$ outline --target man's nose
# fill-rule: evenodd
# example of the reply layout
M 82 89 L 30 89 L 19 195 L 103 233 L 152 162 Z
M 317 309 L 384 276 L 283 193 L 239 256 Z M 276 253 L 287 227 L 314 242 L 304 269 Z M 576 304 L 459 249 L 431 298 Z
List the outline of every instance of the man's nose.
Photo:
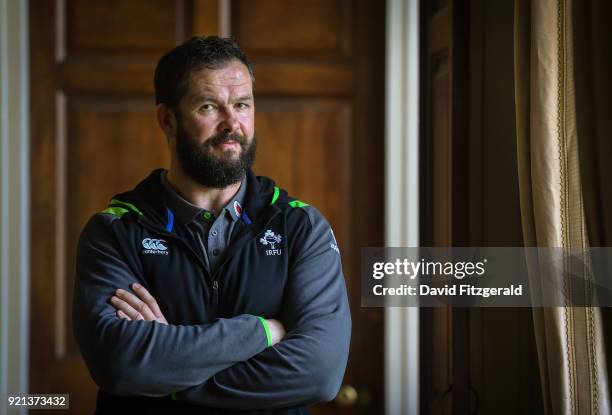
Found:
M 231 109 L 226 109 L 224 112 L 224 117 L 220 124 L 220 130 L 232 134 L 238 131 L 240 127 L 236 113 Z

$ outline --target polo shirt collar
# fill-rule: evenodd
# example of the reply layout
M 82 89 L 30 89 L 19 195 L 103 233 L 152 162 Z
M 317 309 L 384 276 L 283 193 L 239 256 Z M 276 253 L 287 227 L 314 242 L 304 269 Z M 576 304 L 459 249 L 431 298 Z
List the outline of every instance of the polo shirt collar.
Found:
M 211 218 L 214 216 L 211 211 L 199 207 L 184 199 L 172 186 L 167 179 L 167 171 L 164 171 L 160 176 L 162 186 L 166 194 L 168 207 L 182 223 L 187 224 L 200 217 L 204 217 L 208 214 Z M 224 214 L 236 222 L 242 215 L 243 204 L 246 193 L 246 180 L 243 179 L 238 191 L 226 206 L 222 210 L 219 214 Z

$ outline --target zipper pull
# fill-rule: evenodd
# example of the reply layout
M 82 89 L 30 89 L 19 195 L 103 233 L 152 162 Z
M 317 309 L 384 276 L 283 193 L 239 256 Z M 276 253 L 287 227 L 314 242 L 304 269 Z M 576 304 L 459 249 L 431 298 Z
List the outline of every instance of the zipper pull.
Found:
M 218 303 L 218 282 L 219 281 L 215 280 L 213 282 L 213 305 L 217 305 Z

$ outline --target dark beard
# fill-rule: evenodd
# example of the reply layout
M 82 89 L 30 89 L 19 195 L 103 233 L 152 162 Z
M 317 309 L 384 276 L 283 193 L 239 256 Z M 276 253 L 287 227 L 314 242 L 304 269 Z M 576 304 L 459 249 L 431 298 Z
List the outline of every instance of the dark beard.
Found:
M 252 142 L 248 144 L 245 137 L 239 134 L 220 133 L 211 137 L 201 145 L 197 144 L 182 127 L 180 121 L 177 126 L 176 147 L 179 161 L 185 173 L 191 178 L 203 186 L 220 189 L 241 181 L 244 177 L 246 172 L 250 170 L 255 159 L 256 151 L 256 139 L 254 135 Z M 237 159 L 231 159 L 233 152 L 224 153 L 218 157 L 212 153 L 212 147 L 232 140 L 237 141 L 242 149 Z

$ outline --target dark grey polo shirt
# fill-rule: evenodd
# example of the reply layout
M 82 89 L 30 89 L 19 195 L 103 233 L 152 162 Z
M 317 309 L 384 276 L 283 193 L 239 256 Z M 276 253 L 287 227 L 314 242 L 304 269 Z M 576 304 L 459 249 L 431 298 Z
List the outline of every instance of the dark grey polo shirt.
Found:
M 172 186 L 167 180 L 166 171 L 161 176 L 161 181 L 166 193 L 168 204 L 177 219 L 187 226 L 194 238 L 199 243 L 204 260 L 210 273 L 214 272 L 219 264 L 219 262 L 229 245 L 232 231 L 236 222 L 241 216 L 243 200 L 246 193 L 246 182 L 244 178 L 238 191 L 229 203 L 215 216 L 215 212 L 206 210 L 195 205 L 184 199 Z

